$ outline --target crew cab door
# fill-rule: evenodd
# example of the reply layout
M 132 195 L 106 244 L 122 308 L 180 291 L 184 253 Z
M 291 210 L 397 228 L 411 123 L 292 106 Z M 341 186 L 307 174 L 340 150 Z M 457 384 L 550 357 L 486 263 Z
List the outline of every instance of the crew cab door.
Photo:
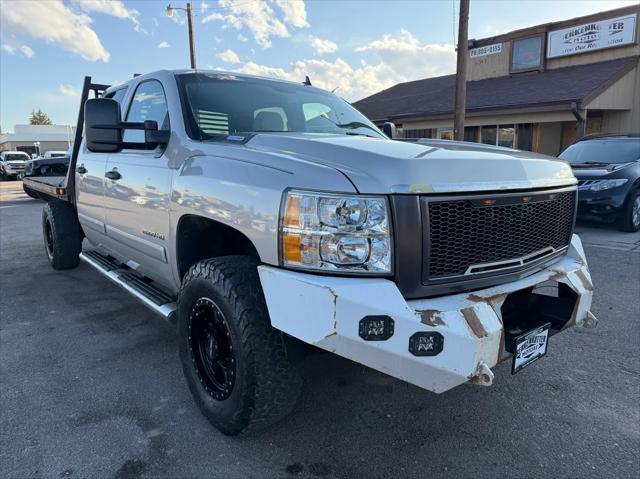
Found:
M 75 173 L 76 191 L 78 218 L 88 239 L 96 245 L 103 245 L 106 233 L 105 226 L 105 211 L 104 206 L 105 184 L 105 172 L 109 154 L 105 153 L 95 153 L 88 150 L 83 139 L 78 158 Z M 110 98 L 121 104 L 127 90 L 126 87 L 107 93 L 104 98 Z
M 106 230 L 109 241 L 109 245 L 115 256 L 140 272 L 162 283 L 164 277 L 168 280 L 171 275 L 168 263 L 167 251 L 169 235 L 169 213 L 172 173 L 163 146 L 152 150 L 124 149 L 117 153 L 110 154 L 104 175 L 105 180 Z M 124 122 L 143 122 L 147 120 L 156 120 L 159 129 L 170 129 L 169 117 L 165 94 L 161 83 L 156 80 L 145 80 L 137 85 L 124 118 Z M 123 135 L 123 142 L 144 143 L 144 132 L 139 130 L 124 130 Z

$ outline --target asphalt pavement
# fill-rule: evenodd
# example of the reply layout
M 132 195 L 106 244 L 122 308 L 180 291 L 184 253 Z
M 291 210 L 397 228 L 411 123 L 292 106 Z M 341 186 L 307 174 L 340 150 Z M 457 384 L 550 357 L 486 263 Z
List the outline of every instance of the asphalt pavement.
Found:
M 438 396 L 330 354 L 313 355 L 304 362 L 306 383 L 302 401 L 290 417 L 266 433 L 227 438 L 210 426 L 194 405 L 181 371 L 173 328 L 87 266 L 64 272 L 53 271 L 46 262 L 40 227 L 41 203 L 22 194 L 20 182 L 0 182 L 0 477 L 7 478 L 203 478 L 290 478 L 294 477 L 377 478 L 401 477 L 510 478 L 640 478 L 640 234 L 619 233 L 609 225 L 580 224 L 595 286 L 594 312 L 601 322 L 595 330 L 571 330 L 550 339 L 548 356 L 513 377 L 506 362 L 496 367 L 495 385 L 488 388 L 465 385 Z

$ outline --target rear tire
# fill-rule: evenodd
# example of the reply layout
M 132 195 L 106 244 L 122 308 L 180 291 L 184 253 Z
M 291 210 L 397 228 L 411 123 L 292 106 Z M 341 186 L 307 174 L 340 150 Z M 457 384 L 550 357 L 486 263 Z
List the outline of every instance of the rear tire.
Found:
M 635 232 L 640 231 L 640 190 L 637 189 L 630 194 L 627 200 L 620 223 L 620 230 L 627 232 Z
M 30 197 L 34 199 L 41 199 L 39 193 L 23 184 L 23 189 L 26 194 Z
M 44 206 L 42 217 L 43 235 L 46 255 L 52 267 L 57 270 L 76 268 L 80 262 L 79 255 L 81 251 L 82 235 L 82 231 L 77 216 L 76 212 L 72 205 L 59 200 L 51 200 Z
M 265 428 L 286 416 L 295 406 L 300 394 L 302 382 L 299 372 L 290 362 L 282 333 L 272 329 L 257 271 L 258 262 L 249 256 L 229 256 L 197 262 L 184 276 L 178 300 L 178 325 L 180 357 L 187 382 L 196 403 L 212 425 L 227 435 L 236 435 L 249 429 L 254 430 Z

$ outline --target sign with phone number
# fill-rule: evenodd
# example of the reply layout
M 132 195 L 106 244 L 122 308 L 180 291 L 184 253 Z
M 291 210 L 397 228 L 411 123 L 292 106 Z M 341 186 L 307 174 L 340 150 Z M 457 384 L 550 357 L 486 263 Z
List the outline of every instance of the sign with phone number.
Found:
M 470 50 L 470 58 L 474 58 L 479 57 L 496 54 L 502 52 L 502 43 L 499 43 L 480 47 Z

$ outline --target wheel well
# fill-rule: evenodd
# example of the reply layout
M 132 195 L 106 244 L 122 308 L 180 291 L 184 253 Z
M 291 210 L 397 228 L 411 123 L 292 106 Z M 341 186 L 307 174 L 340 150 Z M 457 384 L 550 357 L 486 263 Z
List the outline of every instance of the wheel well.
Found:
M 239 254 L 251 256 L 260 259 L 256 249 L 249 238 L 237 230 L 217 221 L 194 215 L 186 215 L 180 219 L 177 230 L 176 242 L 177 264 L 181 279 L 192 265 L 201 260 L 216 257 Z

